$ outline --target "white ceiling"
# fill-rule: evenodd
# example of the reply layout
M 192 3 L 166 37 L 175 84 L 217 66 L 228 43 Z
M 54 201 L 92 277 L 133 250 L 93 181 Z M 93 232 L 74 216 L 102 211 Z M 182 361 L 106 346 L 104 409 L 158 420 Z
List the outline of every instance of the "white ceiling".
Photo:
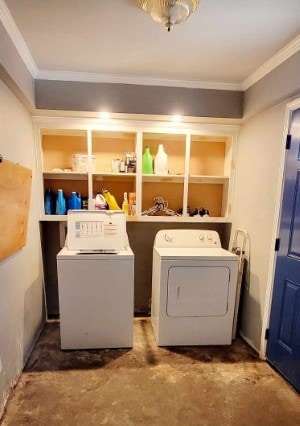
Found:
M 294 38 L 300 34 L 300 0 L 202 0 L 197 11 L 190 16 L 187 21 L 176 26 L 168 33 L 163 26 L 153 21 L 139 6 L 139 0 L 5 0 L 8 9 L 29 50 L 38 70 L 66 71 L 70 72 L 93 73 L 124 77 L 145 78 L 203 82 L 241 83 Z

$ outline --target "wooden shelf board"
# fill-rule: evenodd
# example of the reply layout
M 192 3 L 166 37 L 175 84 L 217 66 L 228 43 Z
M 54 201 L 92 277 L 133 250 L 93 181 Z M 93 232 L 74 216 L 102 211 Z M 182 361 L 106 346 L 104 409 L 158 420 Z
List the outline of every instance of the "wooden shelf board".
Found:
M 125 181 L 132 181 L 136 178 L 136 174 L 134 173 L 104 173 L 98 172 L 92 174 L 93 178 L 94 179 L 99 181 L 103 180 L 120 181 L 118 180 Z
M 69 172 L 44 172 L 43 174 L 43 178 L 46 179 L 65 180 L 87 180 L 88 176 L 88 174 L 87 173 Z
M 198 175 L 190 175 L 189 178 L 189 183 L 204 183 L 221 184 L 229 181 L 229 177 L 227 176 L 218 176 Z
M 172 174 L 167 175 L 147 174 L 143 174 L 142 177 L 143 182 L 153 182 L 172 183 L 180 183 L 184 181 L 184 176 L 182 175 L 170 175 Z
M 187 223 L 185 222 L 192 223 L 230 223 L 231 221 L 228 217 L 213 217 L 203 218 L 199 216 L 190 217 L 188 216 L 148 216 L 129 216 L 125 219 L 129 222 L 170 222 Z M 67 215 L 44 215 L 40 218 L 42 222 L 57 221 L 67 221 Z

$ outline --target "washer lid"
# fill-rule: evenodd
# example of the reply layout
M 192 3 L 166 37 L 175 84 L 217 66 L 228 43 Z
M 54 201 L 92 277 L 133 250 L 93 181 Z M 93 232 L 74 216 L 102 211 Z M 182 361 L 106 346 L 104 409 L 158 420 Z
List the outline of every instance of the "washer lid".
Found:
M 79 251 L 69 250 L 65 247 L 57 254 L 57 260 L 63 260 L 61 259 L 68 260 L 112 260 L 119 259 L 117 260 L 124 259 L 133 258 L 133 253 L 130 247 L 128 247 L 124 250 L 119 251 L 116 253 L 110 253 L 106 252 L 100 253 L 96 251 L 87 251 L 83 252 Z
M 174 259 L 178 260 L 182 259 L 215 260 L 238 261 L 238 256 L 230 251 L 220 248 L 154 248 L 154 251 L 158 253 L 159 256 L 163 259 Z

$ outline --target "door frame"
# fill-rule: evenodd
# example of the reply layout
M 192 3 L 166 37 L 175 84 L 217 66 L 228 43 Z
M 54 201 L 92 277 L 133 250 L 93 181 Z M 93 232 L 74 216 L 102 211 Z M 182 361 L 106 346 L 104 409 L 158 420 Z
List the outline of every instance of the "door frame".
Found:
M 277 254 L 272 248 L 275 247 L 275 241 L 279 234 L 281 215 L 281 211 L 283 194 L 285 171 L 286 156 L 287 154 L 285 144 L 287 135 L 289 131 L 293 111 L 294 111 L 300 108 L 300 98 L 298 98 L 286 104 L 285 119 L 282 140 L 282 145 L 281 149 L 279 171 L 278 176 L 276 196 L 275 211 L 273 222 L 273 228 L 271 241 L 271 251 L 269 259 L 268 276 L 266 291 L 266 299 L 263 315 L 261 341 L 259 355 L 261 359 L 266 359 L 266 353 L 267 341 L 265 338 L 265 333 L 269 326 L 271 307 L 273 295 L 273 288 L 275 273 Z

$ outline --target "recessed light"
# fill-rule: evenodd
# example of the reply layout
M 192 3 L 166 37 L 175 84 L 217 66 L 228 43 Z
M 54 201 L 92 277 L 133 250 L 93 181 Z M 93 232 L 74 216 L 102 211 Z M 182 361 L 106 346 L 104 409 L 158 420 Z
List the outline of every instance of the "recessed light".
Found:
M 182 120 L 182 116 L 180 115 L 173 115 L 172 120 L 174 122 L 181 122 Z
M 102 111 L 99 113 L 99 117 L 105 119 L 110 118 L 110 113 L 106 111 Z

